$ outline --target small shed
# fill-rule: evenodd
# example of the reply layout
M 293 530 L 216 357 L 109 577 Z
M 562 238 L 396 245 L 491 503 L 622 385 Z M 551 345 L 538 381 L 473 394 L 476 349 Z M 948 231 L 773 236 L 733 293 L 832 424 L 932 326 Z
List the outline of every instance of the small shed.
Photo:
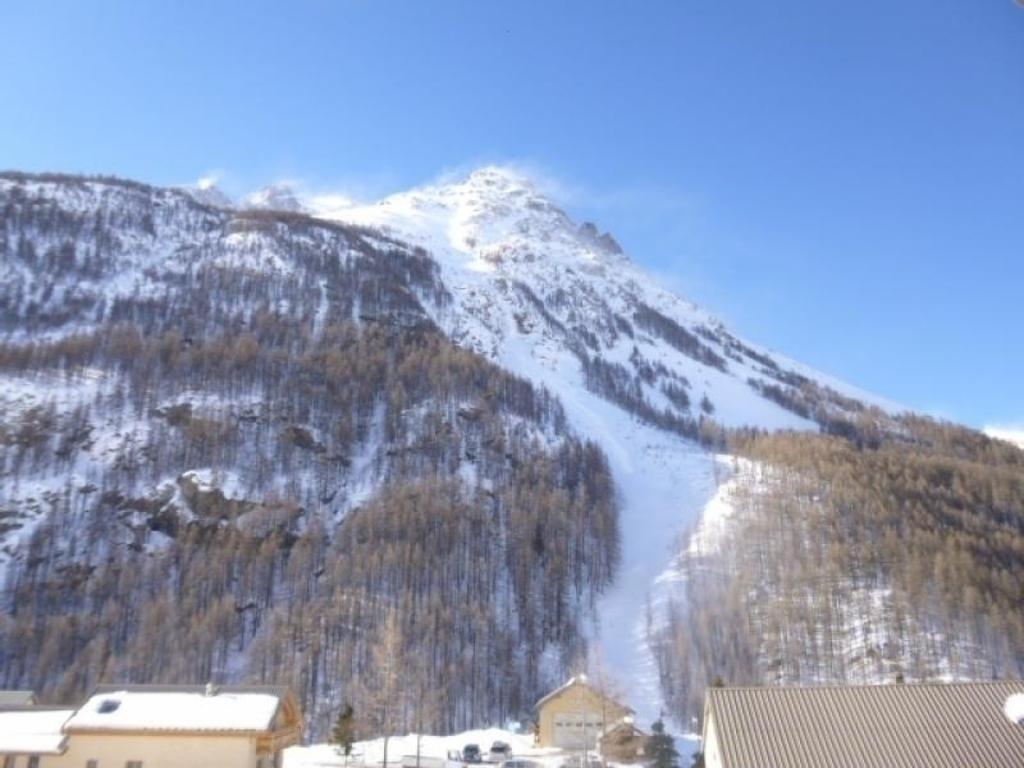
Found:
M 600 755 L 607 760 L 619 763 L 629 763 L 642 762 L 645 758 L 644 750 L 648 735 L 640 729 L 628 717 L 610 726 L 601 737 L 600 744 Z

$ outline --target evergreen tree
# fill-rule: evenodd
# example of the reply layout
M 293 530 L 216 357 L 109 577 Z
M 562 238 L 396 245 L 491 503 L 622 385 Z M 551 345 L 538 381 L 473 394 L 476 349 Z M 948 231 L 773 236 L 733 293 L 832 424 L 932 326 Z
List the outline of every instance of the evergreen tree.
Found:
M 673 737 L 666 732 L 663 722 L 660 718 L 652 724 L 652 733 L 647 739 L 645 746 L 645 753 L 650 760 L 651 768 L 679 768 L 679 754 L 675 747 Z
M 331 738 L 332 743 L 336 744 L 340 752 L 347 758 L 351 753 L 354 740 L 354 709 L 350 704 L 346 704 L 340 711 L 332 729 Z

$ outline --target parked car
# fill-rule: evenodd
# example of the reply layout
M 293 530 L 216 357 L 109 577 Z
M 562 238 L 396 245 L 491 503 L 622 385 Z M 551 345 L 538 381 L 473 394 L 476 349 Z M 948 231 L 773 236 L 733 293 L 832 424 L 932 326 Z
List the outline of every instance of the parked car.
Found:
M 462 754 L 462 759 L 464 763 L 482 763 L 482 753 L 478 744 L 467 744 L 463 747 Z
M 488 757 L 488 762 L 500 763 L 507 760 L 511 757 L 512 753 L 511 747 L 508 743 L 501 741 L 494 741 L 491 746 Z
M 543 768 L 543 764 L 535 761 L 522 758 L 515 758 L 502 762 L 500 768 Z

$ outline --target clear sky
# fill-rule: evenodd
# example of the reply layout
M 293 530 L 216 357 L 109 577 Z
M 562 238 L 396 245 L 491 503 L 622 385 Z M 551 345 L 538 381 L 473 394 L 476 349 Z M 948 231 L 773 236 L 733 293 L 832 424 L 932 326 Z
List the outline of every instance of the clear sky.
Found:
M 216 171 L 234 194 L 284 177 L 372 197 L 490 161 L 524 165 L 557 182 L 566 208 L 612 231 L 636 260 L 720 316 L 742 335 L 909 406 L 974 424 L 1024 424 L 1024 10 L 1012 0 L 764 0 L 417 2 L 86 2 L 0 2 L 0 167 L 110 173 L 157 183 L 183 183 Z

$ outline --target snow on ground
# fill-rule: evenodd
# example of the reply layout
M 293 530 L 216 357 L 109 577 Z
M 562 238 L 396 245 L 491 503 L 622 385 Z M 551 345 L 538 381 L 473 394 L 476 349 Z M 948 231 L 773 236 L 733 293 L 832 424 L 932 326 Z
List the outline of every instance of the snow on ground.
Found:
M 533 735 L 500 728 L 484 728 L 446 736 L 423 735 L 419 740 L 419 754 L 424 768 L 446 758 L 449 752 L 462 750 L 466 745 L 477 744 L 485 756 L 493 742 L 503 741 L 511 747 L 513 759 L 526 759 L 545 768 L 560 768 L 569 756 L 580 754 L 555 748 L 535 747 Z M 384 738 L 356 742 L 348 758 L 340 754 L 336 745 L 325 743 L 290 747 L 283 752 L 283 768 L 333 768 L 337 766 L 349 766 L 356 768 L 371 766 L 378 768 L 383 765 Z M 417 734 L 409 734 L 402 736 L 393 736 L 388 741 L 388 765 L 398 768 L 405 758 L 417 755 Z M 676 745 L 681 757 L 680 764 L 687 767 L 690 763 L 690 756 L 699 750 L 699 739 L 693 734 L 676 739 Z M 608 762 L 609 768 L 620 768 L 618 763 Z M 480 768 L 487 768 L 488 763 L 483 763 Z
M 503 741 L 510 745 L 514 757 L 522 757 L 537 761 L 549 768 L 557 768 L 566 756 L 561 750 L 535 747 L 532 734 L 522 734 L 500 728 L 487 728 L 446 736 L 423 735 L 419 743 L 421 758 L 445 758 L 449 751 L 460 750 L 468 744 L 477 744 L 485 755 L 494 741 Z M 346 765 L 344 755 L 339 755 L 336 746 L 328 744 L 291 747 L 284 752 L 284 768 L 314 768 L 320 766 L 341 766 Z M 379 765 L 383 763 L 384 738 L 357 742 L 348 761 L 350 765 Z M 398 766 L 404 756 L 417 754 L 417 736 L 413 734 L 391 737 L 388 742 L 388 764 Z
M 700 556 L 712 554 L 718 550 L 727 531 L 727 525 L 734 512 L 734 495 L 739 489 L 741 484 L 755 469 L 754 463 L 746 459 L 724 455 L 715 456 L 716 467 L 720 472 L 723 480 L 718 486 L 714 494 L 707 502 L 699 518 L 699 523 L 688 539 L 686 550 L 687 554 Z M 670 580 L 677 571 L 672 568 L 661 575 L 660 580 Z
M 205 493 L 218 490 L 228 499 L 243 500 L 247 498 L 247 490 L 238 473 L 233 471 L 220 468 L 216 470 L 209 468 L 200 468 L 183 472 L 180 478 L 191 480 L 198 491 Z
M 86 368 L 71 375 L 48 372 L 3 376 L 0 391 L 0 415 L 10 418 L 34 407 L 53 405 L 57 411 L 67 411 L 81 404 L 88 404 L 107 389 L 105 380 L 106 374 L 100 369 Z

